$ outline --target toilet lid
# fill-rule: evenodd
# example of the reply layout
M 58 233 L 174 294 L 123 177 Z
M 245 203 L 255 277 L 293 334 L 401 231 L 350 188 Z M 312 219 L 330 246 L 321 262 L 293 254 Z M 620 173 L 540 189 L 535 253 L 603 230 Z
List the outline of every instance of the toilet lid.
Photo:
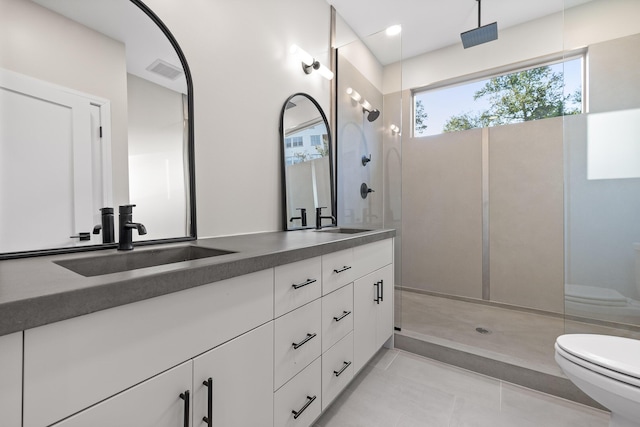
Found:
M 621 373 L 635 378 L 640 379 L 640 340 L 606 335 L 584 334 L 570 334 L 557 337 L 556 343 L 561 349 L 578 358 L 613 371 Z

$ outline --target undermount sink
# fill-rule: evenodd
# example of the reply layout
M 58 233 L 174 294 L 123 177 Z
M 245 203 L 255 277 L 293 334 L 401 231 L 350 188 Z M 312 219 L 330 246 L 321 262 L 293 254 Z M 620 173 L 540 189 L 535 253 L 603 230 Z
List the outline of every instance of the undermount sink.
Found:
M 368 229 L 346 228 L 340 227 L 327 227 L 329 228 L 325 228 L 318 230 L 315 231 L 319 232 L 334 233 L 347 234 L 354 234 L 371 231 L 373 230 Z
M 184 246 L 169 248 L 144 250 L 122 253 L 67 260 L 55 261 L 55 263 L 76 273 L 86 277 L 98 276 L 113 273 L 169 264 L 186 261 L 219 256 L 234 253 L 230 251 L 194 246 Z

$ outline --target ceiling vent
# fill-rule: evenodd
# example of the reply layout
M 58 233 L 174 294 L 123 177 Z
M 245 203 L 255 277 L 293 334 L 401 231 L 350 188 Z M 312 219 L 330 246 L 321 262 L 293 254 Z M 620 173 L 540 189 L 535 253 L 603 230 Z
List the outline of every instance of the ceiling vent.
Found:
M 160 59 L 156 59 L 150 66 L 146 68 L 149 71 L 171 80 L 175 80 L 183 74 L 182 68 L 177 67 L 167 62 Z

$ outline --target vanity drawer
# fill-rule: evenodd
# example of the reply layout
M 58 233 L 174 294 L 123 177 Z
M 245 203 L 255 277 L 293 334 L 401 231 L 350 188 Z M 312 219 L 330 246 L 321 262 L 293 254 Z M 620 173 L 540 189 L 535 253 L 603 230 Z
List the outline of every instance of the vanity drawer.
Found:
M 274 425 L 277 427 L 308 427 L 321 414 L 321 394 L 322 390 L 321 381 L 321 359 L 319 356 L 314 362 L 287 383 L 275 393 L 274 400 Z
M 354 376 L 353 357 L 354 347 L 353 332 L 351 332 L 322 355 L 322 409 L 323 411 L 348 384 Z
M 37 427 L 51 424 L 147 379 L 273 319 L 273 268 L 262 271 L 177 292 L 50 324 L 25 331 L 24 346 L 24 427 Z
M 275 320 L 275 352 L 274 367 L 275 373 L 274 390 L 276 390 L 308 365 L 321 354 L 321 298 L 312 302 L 293 311 Z
M 393 239 L 386 239 L 380 241 L 353 248 L 354 256 L 354 278 L 359 278 L 385 266 L 392 263 L 393 259 Z
M 353 284 L 351 283 L 327 295 L 322 298 L 322 351 L 325 352 L 337 342 L 353 330 Z
M 353 281 L 356 276 L 354 276 L 354 253 L 352 248 L 328 254 L 322 256 L 322 290 L 323 296 Z
M 322 266 L 320 257 L 309 259 L 289 264 L 279 266 L 275 268 L 275 317 L 279 317 L 295 309 L 320 297 L 322 292 L 322 279 L 321 281 Z

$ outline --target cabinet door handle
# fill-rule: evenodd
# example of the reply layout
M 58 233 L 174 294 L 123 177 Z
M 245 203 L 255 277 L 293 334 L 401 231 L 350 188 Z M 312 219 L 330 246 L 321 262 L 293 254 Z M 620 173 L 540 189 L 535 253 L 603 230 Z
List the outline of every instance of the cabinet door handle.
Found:
M 376 288 L 376 295 L 374 301 L 375 302 L 378 304 L 380 303 L 380 282 L 373 283 Z
M 352 268 L 353 267 L 347 266 L 345 266 L 341 269 L 334 269 L 334 273 L 338 274 L 343 272 Z
M 296 343 L 292 343 L 294 349 L 296 349 L 296 350 L 302 346 L 315 337 L 316 337 L 317 334 L 315 333 L 311 333 L 313 334 L 307 334 L 306 338 L 301 341 L 302 342 Z
M 382 301 L 383 301 L 384 289 L 384 280 L 381 280 L 380 283 L 380 295 L 379 300 Z
M 207 416 L 203 417 L 203 421 L 206 423 L 208 427 L 212 427 L 213 419 L 213 386 L 212 379 L 211 377 L 204 381 L 203 380 L 203 384 L 208 388 L 207 393 L 208 393 L 207 402 Z
M 318 280 L 314 279 L 308 279 L 304 282 L 299 284 L 294 284 L 291 286 L 295 289 L 298 289 L 314 283 Z
M 184 417 L 183 426 L 185 427 L 189 427 L 189 421 L 190 399 L 190 394 L 189 390 L 186 390 L 186 391 L 180 394 L 179 397 L 184 400 Z
M 341 321 L 343 319 L 350 314 L 351 314 L 351 311 L 343 311 L 343 313 L 342 315 L 338 317 L 334 317 L 334 320 L 337 322 Z
M 307 401 L 304 406 L 297 411 L 293 410 L 291 411 L 294 415 L 294 419 L 296 419 L 316 400 L 316 396 L 314 395 L 313 397 L 309 396 L 307 396 Z
M 347 362 L 346 361 L 343 363 L 343 367 L 338 371 L 334 371 L 335 376 L 338 377 L 350 366 L 352 362 L 351 361 Z

